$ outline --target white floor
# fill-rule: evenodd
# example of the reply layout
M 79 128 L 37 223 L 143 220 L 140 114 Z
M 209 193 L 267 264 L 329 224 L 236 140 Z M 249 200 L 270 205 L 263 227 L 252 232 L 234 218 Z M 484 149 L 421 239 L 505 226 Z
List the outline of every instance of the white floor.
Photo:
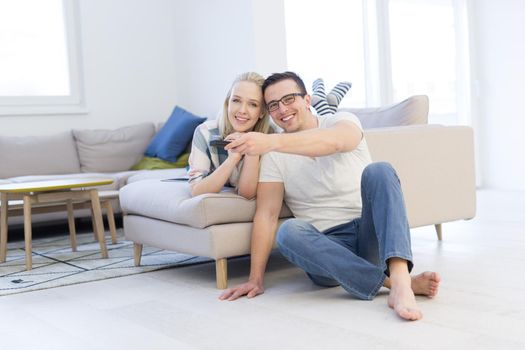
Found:
M 313 286 L 302 272 L 289 264 L 276 253 L 271 259 L 266 284 L 266 294 L 251 300 L 244 299 L 234 302 L 217 301 L 219 293 L 214 286 L 214 264 L 188 267 L 3 297 L 0 298 L 0 349 L 246 349 L 468 349 L 525 349 L 525 280 L 521 275 L 525 258 L 525 193 L 480 191 L 478 195 L 478 215 L 474 220 L 443 224 L 443 242 L 437 242 L 433 227 L 415 229 L 412 233 L 415 272 L 431 269 L 441 272 L 443 280 L 439 296 L 435 300 L 419 299 L 424 315 L 423 321 L 403 322 L 386 305 L 386 290 L 371 302 L 352 299 L 341 288 L 323 289 Z M 247 259 L 238 259 L 230 262 L 230 283 L 234 284 L 245 281 L 249 268 Z

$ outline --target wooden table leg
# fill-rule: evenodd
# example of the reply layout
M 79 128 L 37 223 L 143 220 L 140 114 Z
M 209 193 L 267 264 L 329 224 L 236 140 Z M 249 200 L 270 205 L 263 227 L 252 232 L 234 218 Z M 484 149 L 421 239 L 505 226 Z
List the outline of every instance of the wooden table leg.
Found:
M 72 200 L 67 200 L 66 202 L 68 217 L 68 224 L 69 226 L 70 240 L 73 253 L 77 251 L 76 230 L 74 214 L 74 213 Z
M 106 215 L 109 226 L 110 231 L 112 240 L 112 244 L 116 244 L 117 243 L 116 230 L 116 226 L 115 222 L 113 209 L 110 200 L 105 200 L 102 205 L 105 207 L 106 211 Z
M 99 241 L 99 239 L 97 235 L 97 229 L 95 219 L 94 219 L 95 217 L 93 209 L 93 206 L 90 207 L 91 219 L 92 226 L 94 238 L 97 241 Z
M 8 224 L 8 197 L 7 193 L 1 193 L 0 196 L 1 196 L 0 219 L 0 262 L 6 262 L 7 248 Z
M 102 213 L 98 193 L 96 189 L 89 190 L 91 199 L 91 203 L 93 211 L 93 217 L 95 222 L 96 232 L 99 242 L 102 255 L 103 258 L 108 258 L 108 253 L 105 241 L 104 234 L 104 228 L 103 224 Z
M 23 195 L 23 203 L 24 225 L 25 252 L 26 258 L 26 270 L 32 270 L 32 234 L 31 211 L 31 195 Z

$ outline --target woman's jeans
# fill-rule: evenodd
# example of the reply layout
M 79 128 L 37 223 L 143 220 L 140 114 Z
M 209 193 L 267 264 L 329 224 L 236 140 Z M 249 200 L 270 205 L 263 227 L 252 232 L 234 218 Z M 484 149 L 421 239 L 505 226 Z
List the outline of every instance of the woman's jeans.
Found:
M 411 249 L 410 234 L 402 191 L 396 172 L 390 164 L 382 162 L 369 164 L 363 171 L 361 182 L 362 217 L 319 233 L 313 225 L 297 219 L 291 219 L 284 222 L 278 230 L 276 239 L 279 249 L 286 258 L 296 265 L 305 270 L 312 281 L 320 286 L 335 286 L 340 285 L 348 292 L 357 298 L 369 300 L 375 296 L 389 273 L 387 263 L 388 258 L 397 257 L 407 260 L 409 272 L 413 266 Z

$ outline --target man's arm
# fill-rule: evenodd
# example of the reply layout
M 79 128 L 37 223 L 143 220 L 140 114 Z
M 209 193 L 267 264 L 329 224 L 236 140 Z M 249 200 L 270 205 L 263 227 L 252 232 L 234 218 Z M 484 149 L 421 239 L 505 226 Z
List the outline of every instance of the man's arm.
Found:
M 262 182 L 258 184 L 257 193 L 257 205 L 252 232 L 251 245 L 251 263 L 249 281 L 227 290 L 218 298 L 222 300 L 234 300 L 245 295 L 249 298 L 254 297 L 264 292 L 263 284 L 265 271 L 269 255 L 273 247 L 275 234 L 277 229 L 279 215 L 283 201 L 284 191 L 284 185 L 280 182 Z
M 346 152 L 351 151 L 357 147 L 362 140 L 363 134 L 360 128 L 355 123 L 345 120 L 340 120 L 331 127 L 320 129 L 313 129 L 292 133 L 270 134 L 264 134 L 251 132 L 230 143 L 227 147 L 227 149 L 243 154 L 258 155 L 273 151 L 296 154 L 313 157 L 324 156 L 340 152 Z

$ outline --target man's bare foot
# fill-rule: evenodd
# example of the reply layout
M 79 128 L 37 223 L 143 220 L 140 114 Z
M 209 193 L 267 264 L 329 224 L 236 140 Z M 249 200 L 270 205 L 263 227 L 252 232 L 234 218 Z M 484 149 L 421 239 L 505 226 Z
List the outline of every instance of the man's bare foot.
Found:
M 441 280 L 441 276 L 436 272 L 427 271 L 417 275 L 413 277 L 412 276 L 411 285 L 414 294 L 419 295 L 424 295 L 430 298 L 432 298 L 436 296 L 438 292 L 439 285 Z
M 423 295 L 432 298 L 436 296 L 438 292 L 440 281 L 441 283 L 441 276 L 436 272 L 427 271 L 414 276 L 411 279 L 411 287 L 415 295 Z M 391 289 L 391 284 L 390 279 L 387 277 L 384 282 L 384 287 Z
M 403 278 L 400 280 L 391 280 L 391 288 L 388 300 L 388 305 L 402 318 L 408 320 L 418 320 L 422 318 L 422 313 L 418 307 L 416 302 L 414 293 L 410 285 L 409 275 L 408 278 Z

